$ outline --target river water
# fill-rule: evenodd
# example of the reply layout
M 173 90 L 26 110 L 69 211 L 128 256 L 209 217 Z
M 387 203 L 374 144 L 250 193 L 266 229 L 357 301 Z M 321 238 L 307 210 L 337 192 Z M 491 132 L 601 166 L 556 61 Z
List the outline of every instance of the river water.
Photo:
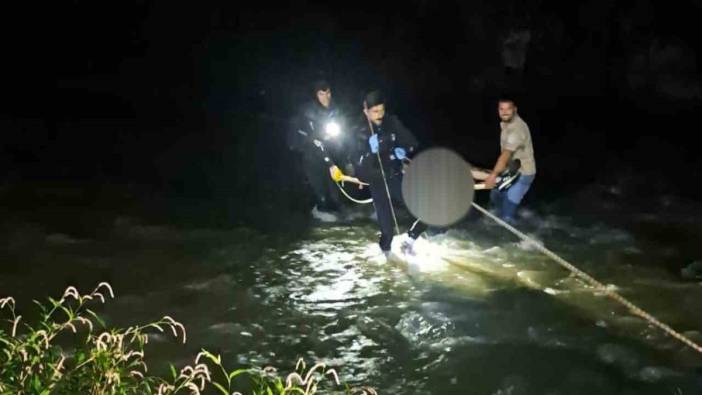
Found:
M 229 367 L 274 365 L 282 372 L 291 372 L 298 358 L 335 367 L 345 382 L 372 386 L 383 394 L 695 394 L 695 369 L 702 365 L 702 356 L 626 311 L 623 307 L 589 287 L 529 245 L 475 212 L 452 230 L 433 230 L 417 244 L 418 256 L 409 262 L 387 262 L 378 252 L 375 223 L 366 219 L 347 224 L 301 227 L 297 233 L 275 234 L 242 226 L 228 229 L 177 225 L 83 207 L 57 204 L 43 209 L 7 212 L 3 220 L 0 274 L 0 296 L 14 295 L 22 309 L 31 309 L 31 300 L 59 294 L 70 284 L 88 293 L 100 280 L 112 284 L 117 297 L 99 309 L 110 324 L 129 325 L 153 321 L 166 314 L 182 322 L 189 331 L 186 345 L 164 335 L 154 335 L 146 351 L 155 372 L 162 371 L 167 361 L 185 365 L 203 347 L 220 354 Z M 637 224 L 604 217 L 571 215 L 561 204 L 524 209 L 520 229 L 666 323 L 700 343 L 702 339 L 702 282 L 683 280 L 670 266 L 670 261 L 689 258 L 682 250 L 699 248 L 698 237 L 680 234 L 687 246 L 675 244 L 670 234 L 697 223 L 685 212 L 675 220 L 659 215 L 638 214 Z

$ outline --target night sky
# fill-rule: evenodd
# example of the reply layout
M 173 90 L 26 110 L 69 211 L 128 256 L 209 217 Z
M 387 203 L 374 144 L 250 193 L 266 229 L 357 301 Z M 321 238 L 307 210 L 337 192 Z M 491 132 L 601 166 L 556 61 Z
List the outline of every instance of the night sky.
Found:
M 389 106 L 426 145 L 449 145 L 475 164 L 492 166 L 500 148 L 495 100 L 504 94 L 516 98 L 520 113 L 531 128 L 539 173 L 533 196 L 562 195 L 594 182 L 616 183 L 628 178 L 651 194 L 671 193 L 698 199 L 702 160 L 695 142 L 702 92 L 699 28 L 702 1 L 659 2 L 647 1 L 628 2 L 496 1 L 454 2 L 409 1 L 400 3 L 347 2 L 336 5 L 298 1 L 277 5 L 261 2 L 73 1 L 26 5 L 8 11 L 3 59 L 5 104 L 1 107 L 0 183 L 67 182 L 94 189 L 112 183 L 169 195 L 234 202 L 241 205 L 298 207 L 273 195 L 296 196 L 297 175 L 283 141 L 291 117 L 309 96 L 308 86 L 317 76 L 331 81 L 335 100 L 354 116 L 359 115 L 362 93 L 374 87 L 387 91 Z

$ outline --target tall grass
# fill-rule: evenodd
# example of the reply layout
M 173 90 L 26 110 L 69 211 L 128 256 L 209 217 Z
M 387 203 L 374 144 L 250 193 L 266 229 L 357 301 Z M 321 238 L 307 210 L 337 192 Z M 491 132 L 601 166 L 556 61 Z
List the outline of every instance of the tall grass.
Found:
M 187 341 L 186 328 L 168 315 L 152 323 L 124 328 L 107 328 L 104 321 L 88 306 L 92 303 L 105 303 L 107 298 L 115 298 L 110 284 L 100 283 L 90 294 L 80 294 L 75 287 L 68 287 L 58 300 L 49 297 L 46 303 L 35 302 L 40 314 L 35 323 L 26 322 L 16 309 L 15 300 L 11 297 L 0 298 L 0 394 L 35 394 L 39 395 L 60 394 L 141 394 L 199 394 L 208 388 L 225 395 L 238 394 L 234 385 L 246 386 L 248 393 L 256 395 L 311 394 L 322 392 L 353 394 L 376 394 L 370 387 L 351 387 L 340 382 L 336 371 L 320 362 L 307 369 L 303 360 L 299 360 L 294 371 L 283 378 L 271 367 L 262 368 L 252 367 L 229 370 L 223 365 L 221 357 L 204 349 L 194 357 L 193 363 L 178 370 L 170 364 L 170 378 L 149 375 L 144 349 L 149 340 L 149 334 L 169 332 L 183 343 Z

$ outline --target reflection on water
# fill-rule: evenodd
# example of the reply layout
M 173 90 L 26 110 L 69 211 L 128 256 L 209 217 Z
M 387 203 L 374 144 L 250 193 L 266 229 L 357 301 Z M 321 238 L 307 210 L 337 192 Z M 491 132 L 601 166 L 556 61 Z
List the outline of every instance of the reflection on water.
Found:
M 69 284 L 88 289 L 98 281 L 110 281 L 119 295 L 103 312 L 111 323 L 131 325 L 169 314 L 184 322 L 189 331 L 189 343 L 184 348 L 156 336 L 149 352 L 157 360 L 187 361 L 203 346 L 221 354 L 229 364 L 275 365 L 282 371 L 290 370 L 299 356 L 336 366 L 347 382 L 370 384 L 385 393 L 444 394 L 646 394 L 691 393 L 691 369 L 702 362 L 698 354 L 627 313 L 623 308 L 591 289 L 544 256 L 487 221 L 474 221 L 461 228 L 431 235 L 416 242 L 417 256 L 402 263 L 387 263 L 375 243 L 377 230 L 370 224 L 318 228 L 292 242 L 275 240 L 251 231 L 181 230 L 165 226 L 143 226 L 133 220 L 118 220 L 109 234 L 92 240 L 64 234 L 43 234 L 41 228 L 28 226 L 6 232 L 0 290 L 27 300 L 57 292 Z M 696 313 L 702 294 L 700 283 L 682 283 L 657 266 L 644 264 L 651 249 L 626 232 L 601 225 L 581 226 L 559 216 L 531 217 L 525 231 L 606 284 L 616 284 L 620 293 L 697 341 L 701 341 L 702 315 Z

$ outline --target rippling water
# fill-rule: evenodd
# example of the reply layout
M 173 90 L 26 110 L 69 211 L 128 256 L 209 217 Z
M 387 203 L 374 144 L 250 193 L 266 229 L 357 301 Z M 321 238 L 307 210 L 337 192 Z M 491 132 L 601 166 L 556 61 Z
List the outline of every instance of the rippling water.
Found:
M 232 368 L 239 364 L 271 365 L 290 372 L 299 357 L 333 365 L 347 383 L 372 385 L 383 393 L 439 394 L 693 394 L 693 369 L 702 364 L 702 356 L 631 315 L 613 301 L 597 293 L 530 246 L 485 219 L 472 220 L 453 230 L 431 234 L 417 243 L 418 256 L 405 263 L 386 262 L 375 243 L 377 229 L 370 223 L 320 227 L 292 238 L 279 239 L 248 230 L 181 229 L 140 224 L 138 220 L 121 218 L 97 238 L 79 238 L 65 233 L 48 233 L 41 224 L 23 224 L 4 230 L 3 265 L 0 271 L 0 295 L 16 295 L 28 310 L 29 300 L 60 292 L 69 284 L 89 291 L 99 280 L 112 282 L 118 297 L 102 310 L 110 323 L 125 325 L 154 320 L 166 313 L 182 321 L 189 330 L 189 344 L 182 346 L 165 336 L 156 336 L 148 351 L 158 368 L 166 359 L 185 364 L 203 347 L 219 353 Z M 625 230 L 602 224 L 577 224 L 565 216 L 527 217 L 523 230 L 659 318 L 702 343 L 701 283 L 682 281 L 649 260 L 661 256 L 659 247 L 644 243 Z

